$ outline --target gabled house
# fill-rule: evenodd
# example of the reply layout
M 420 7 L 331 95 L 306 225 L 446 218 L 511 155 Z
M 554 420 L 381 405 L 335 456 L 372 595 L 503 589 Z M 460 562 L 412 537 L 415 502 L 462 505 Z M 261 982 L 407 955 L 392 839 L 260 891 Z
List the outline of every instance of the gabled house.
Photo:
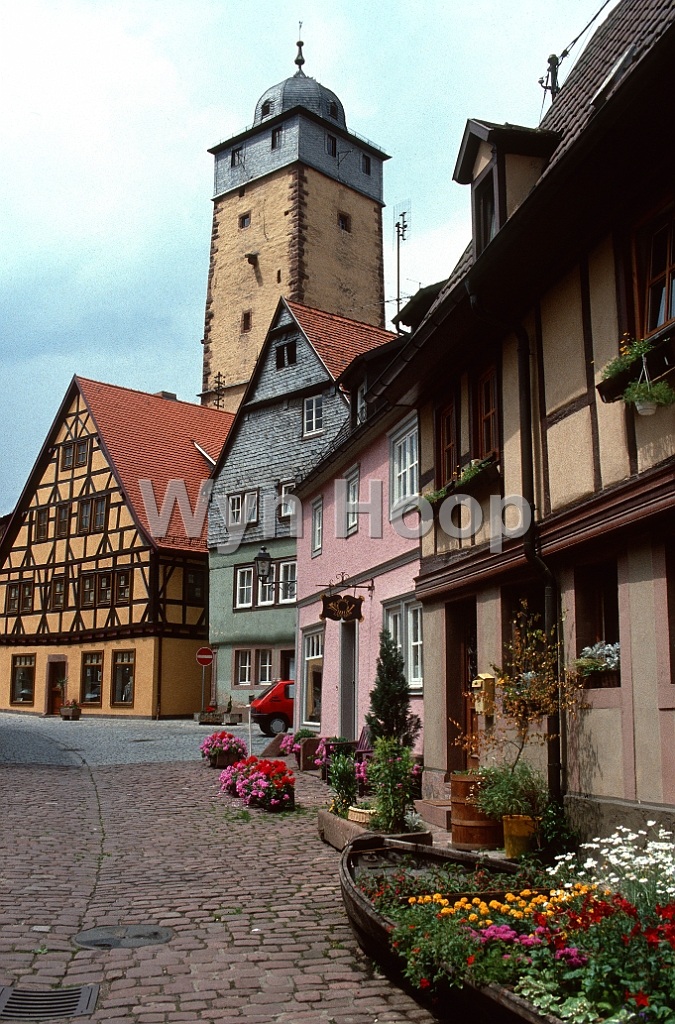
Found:
M 280 299 L 278 306 L 229 436 L 213 472 L 214 484 L 209 507 L 210 615 L 209 634 L 212 647 L 217 650 L 218 702 L 244 703 L 277 678 L 294 679 L 297 582 L 296 537 L 302 525 L 300 504 L 292 492 L 309 470 L 349 424 L 349 398 L 336 381 L 354 356 L 391 342 L 395 336 L 379 328 Z M 263 545 L 271 560 L 270 575 L 260 579 L 255 560 Z
M 170 717 L 188 715 L 201 708 L 201 673 L 194 654 L 207 638 L 207 587 L 206 502 L 198 498 L 225 440 L 233 415 L 178 401 L 169 393 L 154 395 L 74 377 L 0 543 L 0 708 L 44 714 L 57 713 L 62 702 L 77 699 L 89 714 Z M 183 507 L 179 510 L 169 498 L 172 490 Z
M 419 570 L 420 541 L 416 521 L 409 522 L 404 513 L 415 503 L 419 493 L 418 411 L 393 407 L 382 401 L 369 406 L 365 401 L 369 380 L 375 380 L 405 342 L 397 337 L 389 343 L 355 358 L 337 381 L 351 394 L 350 429 L 295 489 L 303 508 L 303 529 L 298 541 L 298 653 L 300 661 L 296 706 L 296 728 L 312 728 L 323 735 L 340 735 L 356 740 L 364 725 L 375 677 L 381 630 L 389 630 L 403 657 L 411 695 L 412 710 L 422 718 L 424 671 L 422 607 L 415 595 L 415 579 Z
M 455 180 L 471 187 L 474 238 L 411 339 L 367 391 L 366 399 L 419 407 L 421 466 L 434 468 L 424 491 L 433 492 L 434 526 L 422 539 L 421 564 L 414 594 L 424 607 L 425 681 L 424 792 L 428 799 L 446 799 L 451 771 L 467 766 L 453 722 L 472 732 L 489 726 L 467 697 L 472 678 L 504 664 L 513 616 L 523 599 L 563 641 L 565 665 L 571 672 L 585 647 L 620 643 L 620 669 L 594 672 L 585 678 L 587 709 L 552 734 L 541 762 L 553 791 L 561 791 L 585 835 L 606 834 L 619 820 L 640 828 L 648 818 L 672 825 L 675 818 L 675 407 L 661 407 L 652 416 L 621 398 L 626 385 L 642 374 L 674 385 L 675 347 L 675 149 L 663 137 L 675 114 L 671 75 L 675 52 L 675 7 L 653 0 L 621 0 L 595 32 L 538 129 L 469 120 L 455 170 Z M 603 373 L 627 339 L 648 339 L 652 352 L 631 362 L 623 377 L 603 382 Z M 461 522 L 443 503 L 462 501 Z M 501 499 L 517 498 L 502 514 Z

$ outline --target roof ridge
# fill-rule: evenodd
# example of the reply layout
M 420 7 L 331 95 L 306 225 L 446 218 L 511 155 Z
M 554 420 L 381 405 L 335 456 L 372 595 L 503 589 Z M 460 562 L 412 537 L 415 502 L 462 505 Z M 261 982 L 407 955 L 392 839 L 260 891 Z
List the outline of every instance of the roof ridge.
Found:
M 233 414 L 226 411 L 177 398 L 173 399 L 167 399 L 162 397 L 162 395 L 144 391 L 126 386 L 95 380 L 91 378 L 86 378 L 76 374 L 74 379 L 81 384 L 91 384 L 103 387 L 109 389 L 113 389 L 127 392 L 131 394 L 140 395 L 145 397 L 158 399 L 158 401 L 169 402 L 179 405 L 186 406 L 192 409 L 209 413 L 217 413 L 223 415 L 233 416 Z
M 320 316 L 355 325 L 374 331 L 397 337 L 395 333 L 384 328 L 338 314 L 333 313 L 287 299 L 287 304 L 291 309 L 296 308 L 319 314 Z

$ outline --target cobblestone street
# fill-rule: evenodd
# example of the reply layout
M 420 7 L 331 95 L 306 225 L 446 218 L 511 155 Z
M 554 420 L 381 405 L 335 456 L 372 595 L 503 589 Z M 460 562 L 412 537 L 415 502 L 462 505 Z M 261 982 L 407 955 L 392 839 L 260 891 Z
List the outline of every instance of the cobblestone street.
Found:
M 373 969 L 354 941 L 342 908 L 337 877 L 338 853 L 318 840 L 315 810 L 326 802 L 326 787 L 314 777 L 300 774 L 296 791 L 300 810 L 277 817 L 240 809 L 237 801 L 218 793 L 218 773 L 195 761 L 63 765 L 59 748 L 53 747 L 53 763 L 0 765 L 0 984 L 39 989 L 95 983 L 102 985 L 92 1020 L 148 1023 L 196 1020 L 334 1024 L 370 1024 L 393 1021 L 432 1022 L 433 1017 Z M 174 929 L 169 943 L 130 949 L 88 950 L 77 947 L 72 937 L 84 929 L 117 924 L 146 924 Z M 55 724 L 72 730 L 72 747 L 83 746 L 77 723 Z M 41 760 L 49 761 L 49 737 L 40 735 Z M 7 717 L 2 715 L 0 749 Z

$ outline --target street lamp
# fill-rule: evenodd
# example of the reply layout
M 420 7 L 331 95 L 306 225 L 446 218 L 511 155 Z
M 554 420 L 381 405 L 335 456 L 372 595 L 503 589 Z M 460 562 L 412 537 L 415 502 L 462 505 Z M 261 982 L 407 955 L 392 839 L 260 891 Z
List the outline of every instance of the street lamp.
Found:
M 266 546 L 263 545 L 254 560 L 257 576 L 262 583 L 266 583 L 271 573 L 272 558 L 267 550 Z

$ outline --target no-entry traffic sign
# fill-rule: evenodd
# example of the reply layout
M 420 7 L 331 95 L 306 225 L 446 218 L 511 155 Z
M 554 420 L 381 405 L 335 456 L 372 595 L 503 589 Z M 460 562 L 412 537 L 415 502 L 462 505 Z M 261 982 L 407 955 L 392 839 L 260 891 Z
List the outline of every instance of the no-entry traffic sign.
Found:
M 196 654 L 196 661 L 202 666 L 207 666 L 212 664 L 214 657 L 214 653 L 210 647 L 201 647 Z

